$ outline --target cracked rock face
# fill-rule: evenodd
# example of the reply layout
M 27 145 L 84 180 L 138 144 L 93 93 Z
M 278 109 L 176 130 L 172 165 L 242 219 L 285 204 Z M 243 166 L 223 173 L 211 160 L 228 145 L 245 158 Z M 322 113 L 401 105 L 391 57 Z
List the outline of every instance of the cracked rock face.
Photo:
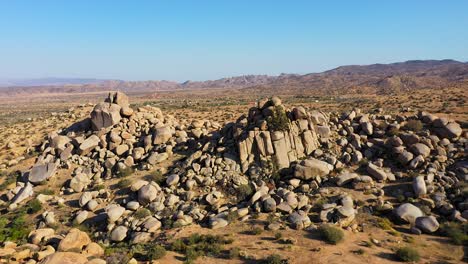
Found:
M 48 163 L 46 164 L 38 164 L 33 167 L 30 172 L 28 178 L 31 183 L 36 184 L 43 182 L 52 177 L 55 172 L 56 168 L 56 164 L 54 163 Z
M 114 125 L 119 123 L 121 119 L 120 110 L 121 110 L 121 106 L 111 103 L 107 103 L 103 102 L 105 103 L 100 103 L 96 105 L 91 113 L 91 119 L 92 129 L 96 131 L 101 130 L 99 129 L 110 127 Z

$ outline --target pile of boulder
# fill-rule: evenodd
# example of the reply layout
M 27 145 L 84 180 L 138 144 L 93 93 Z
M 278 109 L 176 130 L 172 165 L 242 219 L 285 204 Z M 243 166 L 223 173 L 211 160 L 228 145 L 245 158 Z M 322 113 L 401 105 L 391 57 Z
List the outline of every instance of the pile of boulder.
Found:
M 356 109 L 340 114 L 309 111 L 302 107 L 287 109 L 277 97 L 261 101 L 236 121 L 222 126 L 214 122 L 178 120 L 155 107 L 145 106 L 132 109 L 124 93 L 110 93 L 105 102 L 96 105 L 88 120 L 49 136 L 36 163 L 7 195 L 12 210 L 34 195 L 34 187 L 50 179 L 62 168 L 72 169 L 72 175 L 61 191 L 61 195 L 80 193 L 73 219 L 74 223 L 102 227 L 94 233 L 94 239 L 105 244 L 123 241 L 138 243 L 152 241 L 162 228 L 179 227 L 195 223 L 219 229 L 234 221 L 244 221 L 258 213 L 267 213 L 276 216 L 277 221 L 268 227 L 274 229 L 285 223 L 296 230 L 313 226 L 311 215 L 316 213 L 319 222 L 331 223 L 357 230 L 355 223 L 357 213 L 388 212 L 411 225 L 411 230 L 416 233 L 437 231 L 440 217 L 462 222 L 468 220 L 468 205 L 460 190 L 460 184 L 467 180 L 468 170 L 466 159 L 467 136 L 458 123 L 423 112 L 413 115 L 385 115 L 379 110 L 369 114 Z M 161 177 L 133 179 L 122 198 L 117 200 L 111 190 L 95 188 L 107 180 L 124 175 L 130 170 L 153 170 L 157 168 L 162 172 Z M 350 191 L 363 191 L 375 197 L 375 203 L 356 204 Z M 397 182 L 411 182 L 410 189 L 399 188 L 392 193 L 385 193 L 384 187 Z M 53 211 L 43 215 L 42 228 L 53 223 Z M 174 162 L 167 170 L 161 164 L 167 160 Z M 174 153 L 183 153 L 184 159 L 173 159 Z M 41 199 L 46 203 L 52 199 L 43 195 Z M 388 195 L 399 199 L 398 203 L 388 199 Z M 59 203 L 64 203 L 64 197 L 55 197 Z M 412 127 L 412 123 L 420 123 L 420 127 Z M 318 206 L 318 201 L 325 201 Z

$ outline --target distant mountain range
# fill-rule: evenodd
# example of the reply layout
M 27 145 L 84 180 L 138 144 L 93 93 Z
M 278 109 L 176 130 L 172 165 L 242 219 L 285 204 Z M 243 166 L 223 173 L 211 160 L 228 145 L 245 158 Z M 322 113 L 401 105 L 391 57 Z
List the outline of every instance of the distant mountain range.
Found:
M 104 82 L 105 80 L 96 79 L 78 78 L 44 78 L 22 79 L 18 78 L 6 79 L 0 79 L 0 87 L 28 86 L 49 86 L 72 85 L 96 84 Z
M 155 92 L 164 90 L 229 88 L 244 89 L 312 89 L 322 92 L 331 93 L 350 92 L 362 90 L 384 93 L 406 91 L 413 89 L 432 88 L 438 88 L 468 81 L 468 63 L 451 60 L 414 60 L 410 61 L 387 64 L 357 65 L 343 66 L 320 73 L 312 73 L 303 75 L 293 74 L 282 74 L 278 76 L 258 75 L 248 75 L 204 81 L 188 81 L 181 83 L 170 81 L 131 81 L 113 80 L 52 78 L 20 80 L 0 80 L 0 94 L 43 93 L 65 93 L 92 92 L 106 90 L 120 90 L 128 93 L 137 92 Z

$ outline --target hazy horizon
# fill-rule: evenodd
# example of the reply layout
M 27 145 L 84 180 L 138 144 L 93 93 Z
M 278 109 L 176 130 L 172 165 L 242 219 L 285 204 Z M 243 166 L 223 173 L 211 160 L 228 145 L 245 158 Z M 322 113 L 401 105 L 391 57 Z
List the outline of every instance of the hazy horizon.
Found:
M 372 1 L 320 3 L 301 1 L 290 4 L 274 1 L 198 2 L 187 1 L 169 2 L 142 1 L 137 5 L 122 1 L 87 1 L 73 2 L 51 1 L 16 1 L 0 3 L 0 33 L 3 39 L 0 43 L 0 79 L 80 78 L 133 80 L 168 80 L 177 82 L 211 80 L 240 75 L 278 75 L 282 73 L 302 74 L 320 72 L 344 65 L 361 65 L 431 59 L 452 59 L 464 62 L 468 61 L 468 36 L 466 32 L 468 17 L 464 14 L 468 7 L 468 1 L 453 1 L 446 3 L 435 1 L 404 1 L 378 2 Z

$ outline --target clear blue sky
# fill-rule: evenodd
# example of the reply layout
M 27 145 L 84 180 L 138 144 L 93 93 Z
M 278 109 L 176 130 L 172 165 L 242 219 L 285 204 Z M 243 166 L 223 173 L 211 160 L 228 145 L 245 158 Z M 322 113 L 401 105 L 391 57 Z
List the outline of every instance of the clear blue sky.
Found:
M 113 78 L 131 80 L 200 80 L 247 74 L 309 73 L 321 71 L 342 65 L 396 62 L 412 59 L 453 59 L 468 61 L 468 1 L 393 0 L 389 1 L 253 1 L 220 1 L 182 1 L 178 0 L 156 1 L 96 1 L 0 0 L 0 77 L 27 78 L 52 77 L 74 77 Z

